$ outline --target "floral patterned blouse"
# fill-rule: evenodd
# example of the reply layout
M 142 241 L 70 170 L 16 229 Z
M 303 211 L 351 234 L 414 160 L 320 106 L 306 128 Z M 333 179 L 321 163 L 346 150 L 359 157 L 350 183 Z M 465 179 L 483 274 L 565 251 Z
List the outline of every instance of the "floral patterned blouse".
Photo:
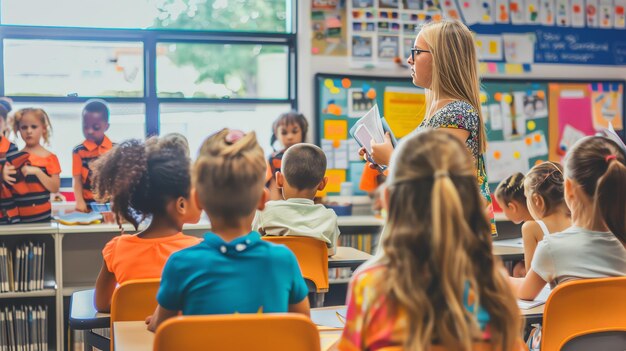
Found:
M 375 292 L 378 285 L 385 279 L 387 272 L 386 265 L 379 264 L 367 268 L 358 272 L 352 277 L 349 289 L 347 310 L 345 318 L 346 323 L 337 348 L 342 351 L 360 351 L 364 350 L 373 351 L 386 347 L 403 345 L 407 338 L 408 320 L 406 313 L 402 308 L 392 310 L 388 304 L 384 296 L 376 296 Z M 467 284 L 463 299 L 465 307 L 469 312 L 474 314 L 482 332 L 482 340 L 490 340 L 489 322 L 490 318 L 488 313 L 474 302 L 474 297 Z
M 475 162 L 477 178 L 480 191 L 487 203 L 491 223 L 492 235 L 496 235 L 495 221 L 488 181 L 483 154 L 480 153 L 479 130 L 480 118 L 474 107 L 465 101 L 458 100 L 444 106 L 440 109 L 429 119 L 424 119 L 417 129 L 418 131 L 427 128 L 455 128 L 467 130 L 470 134 L 466 141 L 466 146 L 470 150 Z

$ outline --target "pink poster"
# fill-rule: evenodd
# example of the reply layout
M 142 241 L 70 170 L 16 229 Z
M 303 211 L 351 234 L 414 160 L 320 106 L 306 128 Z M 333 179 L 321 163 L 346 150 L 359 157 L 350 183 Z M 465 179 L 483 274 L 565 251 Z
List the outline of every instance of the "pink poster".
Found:
M 559 148 L 558 153 L 563 155 L 571 145 L 573 141 L 579 138 L 573 138 L 573 131 L 577 135 L 592 135 L 596 132 L 593 125 L 592 112 L 592 105 L 590 97 L 570 98 L 565 98 L 561 97 L 558 101 L 558 107 L 559 135 L 558 139 L 559 143 Z M 566 132 L 569 135 L 564 135 L 564 129 Z

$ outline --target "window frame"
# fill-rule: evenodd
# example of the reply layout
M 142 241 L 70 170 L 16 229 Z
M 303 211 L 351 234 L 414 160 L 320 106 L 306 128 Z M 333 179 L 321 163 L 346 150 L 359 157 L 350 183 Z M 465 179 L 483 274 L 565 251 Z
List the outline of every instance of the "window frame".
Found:
M 196 104 L 273 104 L 282 103 L 289 104 L 293 109 L 297 108 L 297 0 L 285 0 L 287 4 L 287 33 L 209 31 L 156 29 L 122 29 L 7 25 L 0 22 L 0 97 L 5 95 L 4 39 L 34 40 L 66 40 L 100 42 L 141 42 L 143 46 L 143 72 L 144 76 L 143 89 L 143 97 L 101 97 L 112 103 L 143 103 L 145 107 L 145 136 L 159 135 L 160 130 L 159 115 L 160 117 L 159 105 L 165 103 Z M 288 50 L 287 85 L 287 97 L 279 99 L 227 98 L 184 98 L 158 97 L 157 92 L 156 51 L 158 43 L 213 44 L 269 44 L 284 45 Z M 64 97 L 18 95 L 20 96 L 9 96 L 15 103 L 41 103 L 52 102 L 83 103 L 91 98 L 102 98 L 98 96 Z

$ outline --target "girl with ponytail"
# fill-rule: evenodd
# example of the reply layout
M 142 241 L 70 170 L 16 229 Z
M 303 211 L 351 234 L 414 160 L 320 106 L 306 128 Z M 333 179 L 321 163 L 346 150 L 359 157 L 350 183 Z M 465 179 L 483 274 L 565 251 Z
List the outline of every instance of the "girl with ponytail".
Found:
M 437 130 L 427 130 L 406 137 L 395 152 L 385 194 L 388 211 L 388 219 L 382 236 L 381 252 L 354 275 L 350 284 L 346 325 L 338 346 L 340 350 L 375 350 L 390 346 L 400 346 L 407 350 L 429 350 L 432 344 L 440 344 L 451 350 L 472 350 L 472 343 L 482 341 L 493 344 L 495 350 L 517 350 L 521 344 L 519 311 L 500 262 L 492 255 L 491 226 L 486 216 L 478 186 L 471 156 L 461 141 L 448 133 Z
M 148 226 L 137 234 L 117 236 L 107 243 L 102 252 L 104 261 L 96 282 L 95 297 L 96 308 L 100 311 L 109 311 L 112 294 L 117 285 L 129 280 L 155 278 L 160 278 L 165 262 L 173 252 L 199 243 L 200 239 L 182 234 L 183 223 L 198 223 L 201 212 L 192 195 L 189 152 L 186 139 L 180 134 L 170 134 L 159 138 L 155 137 L 149 139 L 144 143 L 138 140 L 128 140 L 116 146 L 93 163 L 93 182 L 97 198 L 111 202 L 113 212 L 119 225 L 124 220 L 131 223 L 136 230 L 146 217 L 151 217 Z
M 626 152 L 613 141 L 602 136 L 590 136 L 578 141 L 566 156 L 564 171 L 564 192 L 565 202 L 571 212 L 572 226 L 560 232 L 545 236 L 537 246 L 530 270 L 524 279 L 511 278 L 519 298 L 533 300 L 547 282 L 553 286 L 570 280 L 622 276 L 626 276 L 626 204 Z

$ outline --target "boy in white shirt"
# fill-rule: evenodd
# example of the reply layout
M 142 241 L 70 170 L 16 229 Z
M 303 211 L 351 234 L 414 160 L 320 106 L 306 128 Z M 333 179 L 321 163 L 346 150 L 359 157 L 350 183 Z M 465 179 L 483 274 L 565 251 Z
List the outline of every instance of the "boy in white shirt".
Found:
M 326 242 L 329 255 L 334 254 L 340 232 L 337 223 L 337 217 L 332 209 L 328 209 L 320 204 L 314 204 L 313 200 L 317 191 L 324 189 L 327 183 L 327 177 L 324 176 L 327 162 L 324 152 L 318 147 L 312 144 L 302 143 L 291 146 L 283 155 L 281 169 L 275 176 L 277 185 L 281 189 L 284 200 L 272 201 L 267 202 L 263 211 L 257 213 L 252 230 L 256 230 L 263 235 L 282 236 L 300 236 L 311 237 Z

